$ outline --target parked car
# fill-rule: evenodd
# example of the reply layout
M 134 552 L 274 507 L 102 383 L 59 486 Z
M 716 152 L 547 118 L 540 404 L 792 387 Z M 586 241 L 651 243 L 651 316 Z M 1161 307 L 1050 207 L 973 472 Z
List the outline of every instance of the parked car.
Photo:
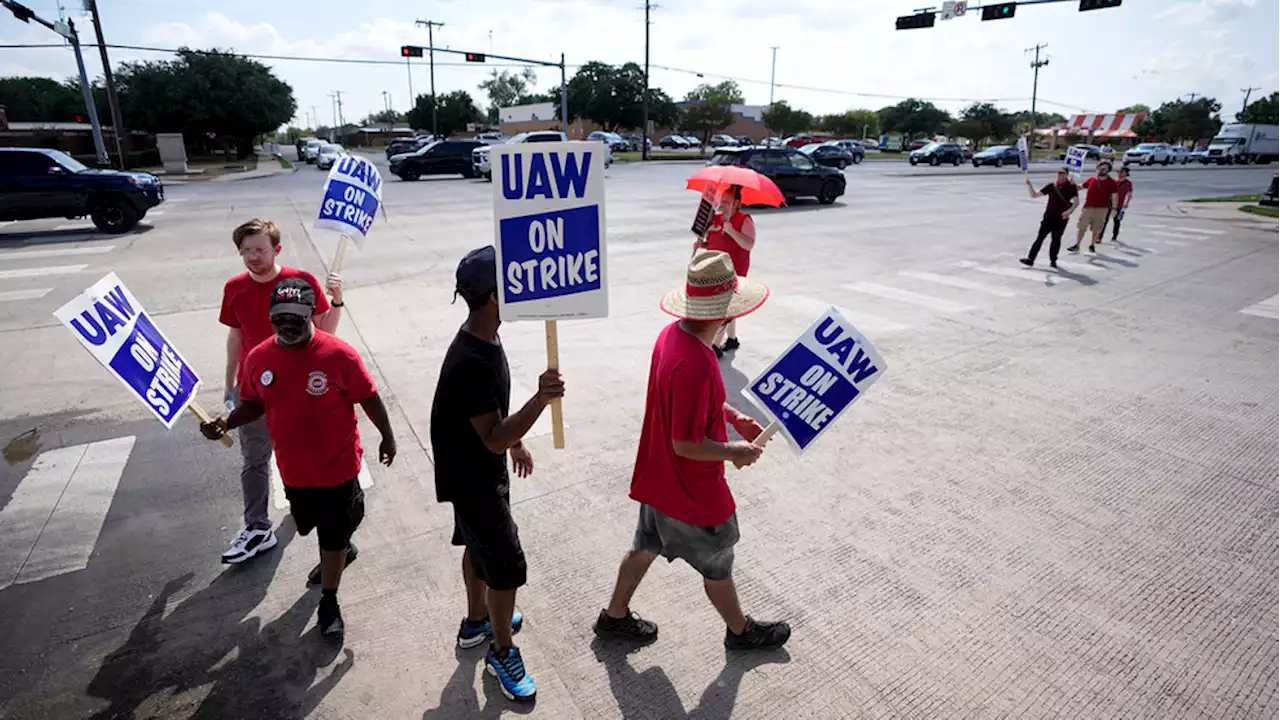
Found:
M 504 144 L 513 144 L 567 141 L 567 137 L 564 133 L 557 131 L 534 131 L 518 134 L 506 140 Z M 473 176 L 479 176 L 491 181 L 491 146 L 484 145 L 472 149 L 471 157 Z M 612 163 L 612 156 L 606 146 L 606 166 Z
M 504 142 L 506 139 L 502 132 L 493 131 L 477 134 L 474 139 L 484 144 L 498 144 Z
M 1099 146 L 1086 144 L 1076 144 L 1071 147 L 1085 148 L 1086 152 L 1086 161 L 1091 160 L 1096 161 L 1104 158 L 1102 150 Z M 1065 161 L 1067 157 L 1067 152 L 1060 153 L 1060 159 Z
M 863 146 L 864 150 L 878 150 L 880 147 L 880 143 L 879 139 L 870 138 L 866 138 L 858 142 Z
M 1173 154 L 1173 158 L 1172 162 L 1178 164 L 1186 164 L 1192 152 L 1190 148 L 1183 146 L 1175 146 L 1170 149 Z
M 689 141 L 682 136 L 674 135 L 668 135 L 660 139 L 658 144 L 660 148 L 669 149 L 682 149 L 690 147 Z
M 974 167 L 980 167 L 986 165 L 990 165 L 998 168 L 1008 164 L 1015 166 L 1019 166 L 1019 154 L 1016 146 L 998 145 L 973 154 L 971 159 Z
M 304 141 L 302 152 L 302 159 L 305 163 L 310 164 L 315 163 L 317 158 L 320 147 L 326 142 L 315 138 Z
M 633 152 L 640 152 L 642 147 L 642 142 L 650 148 L 652 148 L 653 140 L 643 137 L 640 133 L 623 133 L 621 136 L 628 144 L 627 150 Z
M 802 147 L 798 150 L 820 164 L 830 167 L 835 167 L 842 170 L 849 165 L 853 163 L 852 154 L 844 148 L 832 144 L 814 143 Z
M 751 136 L 743 135 L 741 136 L 737 136 L 735 139 L 738 145 L 743 146 L 750 146 L 755 145 L 755 142 Z
M 926 163 L 932 166 L 936 166 L 948 162 L 957 166 L 965 161 L 963 149 L 955 143 L 932 142 L 922 147 L 909 153 L 909 163 L 914 166 L 920 163 Z
M 474 177 L 475 173 L 472 162 L 472 150 L 489 147 L 478 140 L 446 140 L 429 143 L 412 153 L 402 154 L 392 157 L 389 171 L 406 181 L 415 181 L 420 177 L 426 175 L 445 175 L 458 174 L 468 178 Z
M 785 141 L 777 137 L 767 137 L 760 144 L 762 147 L 769 148 L 785 147 Z
M 618 134 L 610 132 L 596 131 L 588 135 L 587 140 L 603 142 L 608 145 L 612 151 L 627 151 L 629 147 L 628 142 Z
M 0 222 L 49 218 L 78 218 L 88 215 L 99 230 L 109 233 L 122 233 L 131 230 L 148 211 L 164 201 L 164 189 L 158 178 L 152 174 L 90 168 L 61 151 L 38 148 L 0 148 Z
M 911 140 L 908 144 L 906 150 L 909 152 L 920 149 L 934 141 L 932 141 L 925 139 L 918 139 L 916 140 Z
M 850 152 L 852 164 L 858 164 L 862 162 L 865 157 L 865 149 L 861 142 L 854 140 L 833 140 L 823 144 L 838 146 Z
M 720 134 L 710 136 L 709 143 L 711 147 L 734 147 L 739 144 L 737 138 L 728 135 Z
M 710 161 L 709 165 L 733 165 L 749 167 L 773 180 L 788 201 L 800 197 L 816 197 L 821 204 L 831 204 L 846 191 L 846 180 L 844 174 L 837 169 L 820 165 L 803 152 L 790 148 L 773 148 L 752 147 L 748 148 L 718 148 Z
M 346 149 L 341 145 L 333 143 L 324 143 L 317 152 L 316 165 L 317 169 L 326 170 L 330 169 L 337 160 L 339 158 L 347 153 Z
M 390 142 L 386 149 L 386 156 L 388 160 L 398 154 L 402 154 L 414 152 L 418 150 L 423 146 L 438 139 L 444 139 L 431 135 L 427 134 L 412 137 L 395 139 Z
M 1189 152 L 1185 162 L 1198 162 L 1202 164 L 1207 164 L 1209 161 L 1208 154 L 1209 146 L 1202 146 L 1194 149 Z
M 818 142 L 812 134 L 798 134 L 786 138 L 783 142 L 785 146 L 798 149 L 806 145 Z
M 1144 165 L 1151 165 L 1158 163 L 1168 165 L 1175 159 L 1171 147 L 1168 143 L 1142 143 L 1124 153 L 1123 160 L 1124 164 L 1136 163 Z

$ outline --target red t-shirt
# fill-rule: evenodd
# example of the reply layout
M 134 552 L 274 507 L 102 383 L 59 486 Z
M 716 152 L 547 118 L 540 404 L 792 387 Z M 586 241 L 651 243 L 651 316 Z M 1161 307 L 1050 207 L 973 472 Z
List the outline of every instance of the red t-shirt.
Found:
M 241 330 L 241 344 L 238 364 L 242 366 L 250 351 L 267 339 L 275 336 L 269 314 L 271 294 L 279 281 L 289 278 L 301 278 L 311 285 L 316 297 L 315 317 L 330 310 L 330 303 L 314 276 L 304 271 L 287 267 L 281 267 L 279 274 L 268 282 L 258 282 L 247 271 L 228 280 L 225 285 L 219 320 L 223 325 Z
M 716 214 L 713 219 L 711 227 L 706 236 L 708 250 L 727 252 L 733 264 L 737 276 L 746 277 L 748 273 L 750 262 L 750 251 L 744 248 L 735 240 L 723 231 L 724 218 L 723 214 Z M 750 216 L 739 211 L 729 220 L 734 229 L 741 232 L 745 223 L 750 220 Z
M 1131 180 L 1125 178 L 1125 180 L 1117 182 L 1116 191 L 1118 198 L 1118 208 L 1123 208 L 1128 195 L 1132 192 L 1133 186 Z
M 264 406 L 267 428 L 275 446 L 277 465 L 284 484 L 293 487 L 331 487 L 355 478 L 360 472 L 362 453 L 354 406 L 377 392 L 376 386 L 357 352 L 346 342 L 316 329 L 312 340 L 303 348 L 284 348 L 272 338 L 252 349 L 242 366 L 241 399 Z
M 707 438 L 726 443 L 728 438 L 724 409 L 725 390 L 718 363 L 712 350 L 697 338 L 682 330 L 677 322 L 667 326 L 658 337 L 652 355 L 644 420 L 631 487 L 630 497 L 682 522 L 706 528 L 723 523 L 734 513 L 736 506 L 725 479 L 724 463 L 689 460 L 674 454 L 673 441 L 700 442 Z
M 1089 208 L 1096 207 L 1109 208 L 1109 197 L 1116 192 L 1117 182 L 1113 177 L 1101 178 L 1097 176 L 1093 176 L 1086 179 L 1083 183 L 1083 187 L 1087 189 L 1084 207 Z

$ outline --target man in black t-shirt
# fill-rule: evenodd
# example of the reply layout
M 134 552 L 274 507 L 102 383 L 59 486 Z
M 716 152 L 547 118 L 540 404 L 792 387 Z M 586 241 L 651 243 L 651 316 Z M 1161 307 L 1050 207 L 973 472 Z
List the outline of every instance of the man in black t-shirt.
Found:
M 437 499 L 454 505 L 455 523 L 452 545 L 464 546 L 462 568 L 467 597 L 467 613 L 461 623 L 457 637 L 458 647 L 471 648 L 490 640 L 486 663 L 489 672 L 499 679 L 504 695 L 513 700 L 532 700 L 536 691 L 511 636 L 522 626 L 522 618 L 515 608 L 516 590 L 526 582 L 526 563 L 510 508 L 507 456 L 508 450 L 518 477 L 527 477 L 533 470 L 533 458 L 521 441 L 549 402 L 564 395 L 564 384 L 557 370 L 548 370 L 539 377 L 539 391 L 513 415 L 509 414 L 510 390 L 509 366 L 497 332 L 500 324 L 495 250 L 491 245 L 473 251 L 462 259 L 456 273 L 456 293 L 465 299 L 470 312 L 445 356 L 431 411 L 431 439 L 434 457 Z
M 1024 265 L 1029 267 L 1033 266 L 1045 236 L 1052 236 L 1049 251 L 1051 267 L 1057 268 L 1057 260 L 1063 235 L 1067 227 L 1069 218 L 1079 204 L 1079 195 L 1077 186 L 1071 182 L 1067 169 L 1058 169 L 1056 181 L 1043 187 L 1039 191 L 1035 190 L 1029 178 L 1025 179 L 1029 194 L 1033 198 L 1048 196 L 1047 205 L 1036 238 L 1030 248 L 1028 256 L 1019 260 Z

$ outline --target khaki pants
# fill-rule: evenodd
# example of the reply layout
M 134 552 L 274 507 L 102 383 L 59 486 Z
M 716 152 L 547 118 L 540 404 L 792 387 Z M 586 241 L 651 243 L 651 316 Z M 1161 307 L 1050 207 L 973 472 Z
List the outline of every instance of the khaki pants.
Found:
M 1082 239 L 1087 231 L 1092 233 L 1091 238 L 1099 238 L 1104 230 L 1109 209 L 1105 207 L 1084 207 L 1081 211 L 1077 224 L 1077 245 Z

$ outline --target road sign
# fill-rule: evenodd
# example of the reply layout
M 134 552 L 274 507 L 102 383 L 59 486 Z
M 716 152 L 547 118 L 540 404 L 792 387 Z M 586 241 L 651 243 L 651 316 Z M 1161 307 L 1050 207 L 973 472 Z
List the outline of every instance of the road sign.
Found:
M 955 16 L 954 14 L 955 0 L 944 0 L 939 18 L 944 21 L 950 20 Z
M 1019 157 L 1019 165 L 1024 174 L 1029 170 L 1029 151 L 1026 137 L 1019 137 L 1017 144 L 1017 149 Z
M 967 0 L 956 0 L 953 6 L 952 11 L 954 17 L 960 17 L 964 16 L 967 10 Z
M 608 296 L 603 176 L 605 155 L 599 142 L 563 142 L 492 146 L 491 166 L 493 179 L 501 316 L 504 321 L 600 318 L 608 316 Z
M 60 20 L 53 22 L 53 30 L 60 35 L 69 41 L 73 39 L 70 27 L 67 22 Z
M 742 392 L 745 396 L 765 411 L 797 450 L 804 451 L 845 411 L 885 374 L 885 362 L 868 339 L 834 308 L 830 308 L 809 326 L 799 338 Z

